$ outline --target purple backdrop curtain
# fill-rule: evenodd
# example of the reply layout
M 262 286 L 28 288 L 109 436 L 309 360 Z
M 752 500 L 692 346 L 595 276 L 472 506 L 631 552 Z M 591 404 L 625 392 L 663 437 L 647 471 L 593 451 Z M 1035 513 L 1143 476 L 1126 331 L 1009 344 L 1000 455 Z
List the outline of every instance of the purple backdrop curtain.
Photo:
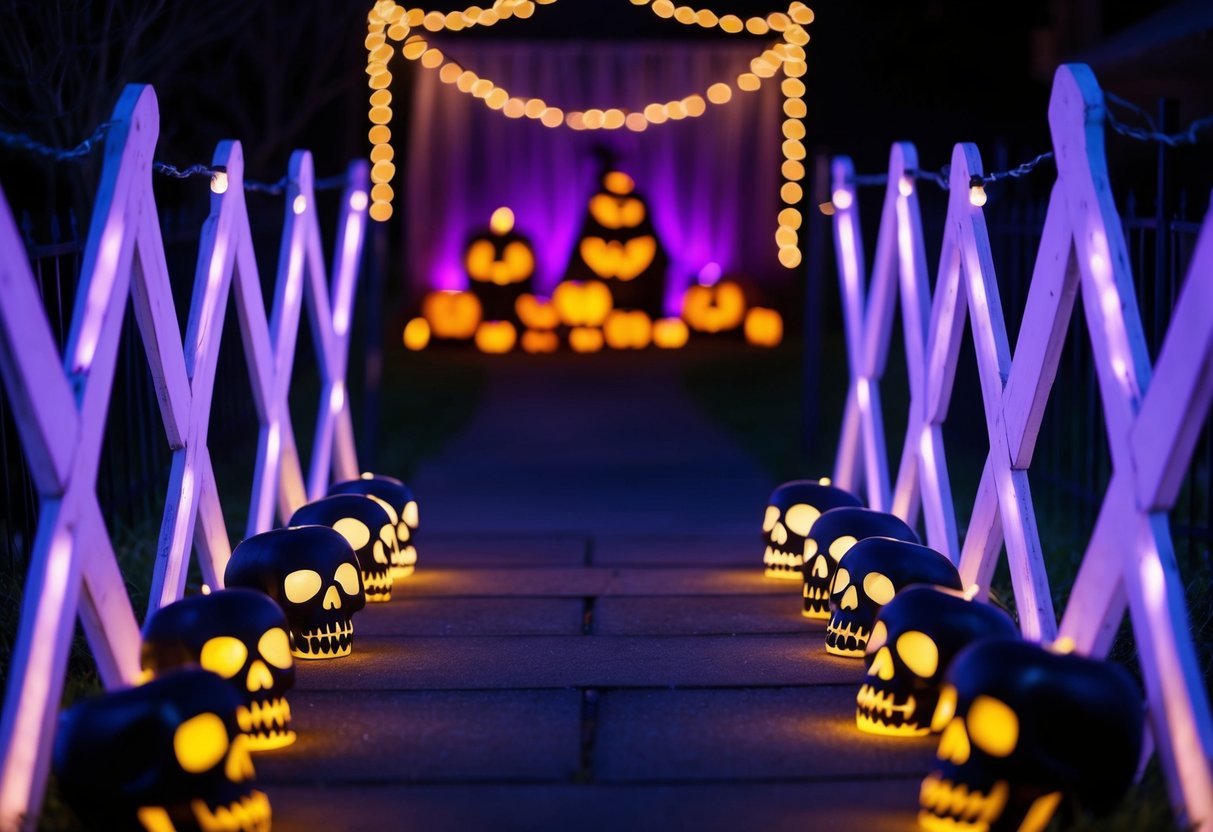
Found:
M 591 194 L 597 188 L 595 146 L 606 146 L 616 154 L 618 167 L 635 177 L 638 191 L 648 198 L 657 232 L 670 256 L 666 298 L 672 313 L 685 286 L 709 263 L 760 280 L 787 280 L 791 276 L 778 265 L 773 237 L 779 208 L 781 98 L 776 77 L 756 93 L 735 93 L 732 101 L 697 118 L 650 127 L 645 132 L 550 129 L 528 119 L 512 120 L 440 81 L 436 72 L 418 67 L 405 183 L 407 264 L 416 285 L 455 289 L 467 286 L 460 255 L 468 234 L 485 225 L 493 209 L 506 204 L 515 210 L 518 229 L 534 240 L 537 258 L 536 289 L 546 294 L 562 278 Z M 440 47 L 462 66 L 496 82 L 517 96 L 537 96 L 564 110 L 615 106 L 630 109 L 704 92 L 712 82 L 734 79 L 765 46 L 758 42 L 740 44 L 648 42 L 609 45 L 552 41 L 460 44 L 454 36 L 443 39 Z

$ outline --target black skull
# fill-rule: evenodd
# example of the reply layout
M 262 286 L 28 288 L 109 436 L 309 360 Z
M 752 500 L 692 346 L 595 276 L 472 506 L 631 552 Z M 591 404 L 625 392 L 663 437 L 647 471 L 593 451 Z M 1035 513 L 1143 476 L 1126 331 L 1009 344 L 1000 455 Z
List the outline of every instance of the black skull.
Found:
M 919 585 L 905 588 L 880 610 L 866 647 L 865 660 L 867 675 L 858 693 L 856 719 L 860 730 L 887 735 L 924 735 L 928 733 L 939 695 L 940 686 L 948 666 L 961 649 L 981 638 L 994 637 L 1014 638 L 1019 635 L 1014 622 L 1002 611 L 988 604 L 968 600 L 960 593 L 932 586 Z
M 63 714 L 54 746 L 54 767 L 63 796 L 90 828 L 113 830 L 175 830 L 179 832 L 269 832 L 271 807 L 267 796 L 254 788 L 254 773 L 245 735 L 237 727 L 236 710 L 240 700 L 227 682 L 207 671 L 193 669 L 171 672 L 144 685 L 82 700 Z
M 894 515 L 870 509 L 857 507 L 841 507 L 825 512 L 814 526 L 805 547 L 803 573 L 803 616 L 822 620 L 830 618 L 829 592 L 839 561 L 857 541 L 878 536 L 918 543 L 919 539 L 913 530 L 903 521 Z
M 821 515 L 829 510 L 845 506 L 857 506 L 861 504 L 857 497 L 841 489 L 812 480 L 793 480 L 780 485 L 771 495 L 763 519 L 764 560 L 765 574 L 769 577 L 801 580 L 800 570 L 804 560 L 807 540 L 812 526 Z
M 943 555 L 927 547 L 904 541 L 881 537 L 869 537 L 856 543 L 841 559 L 836 570 L 830 592 L 831 617 L 826 632 L 826 648 L 828 652 L 843 656 L 862 658 L 880 609 L 892 600 L 896 594 L 911 584 L 930 584 L 957 590 L 963 589 L 957 568 Z
M 354 550 L 359 563 L 367 602 L 390 601 L 392 588 L 391 563 L 397 549 L 395 524 L 380 502 L 360 494 L 342 494 L 317 500 L 298 509 L 289 521 L 291 526 L 314 525 L 329 526 L 342 534 Z
M 1106 812 L 1118 802 L 1132 782 L 1141 751 L 1144 706 L 1139 688 L 1124 669 L 1108 662 L 1051 652 L 1035 644 L 1017 640 L 983 639 L 960 652 L 949 669 L 932 725 L 942 731 L 936 770 L 925 779 L 920 790 L 920 824 L 927 829 L 980 829 L 996 832 L 1044 828 L 1063 796 L 1073 796 L 1094 813 Z
M 412 492 L 402 481 L 389 476 L 364 473 L 360 479 L 344 481 L 334 484 L 329 491 L 329 495 L 344 494 L 360 494 L 379 499 L 395 526 L 398 548 L 392 555 L 391 576 L 395 579 L 409 577 L 414 571 L 417 560 L 415 538 L 419 523 L 418 505 Z
M 297 658 L 322 659 L 348 655 L 351 651 L 353 632 L 352 615 L 365 606 L 365 596 L 358 562 L 350 545 L 342 535 L 327 526 L 301 526 L 269 531 L 246 539 L 234 551 L 225 571 L 225 584 L 230 587 L 247 587 L 264 592 L 279 604 L 288 619 L 292 652 Z
M 248 736 L 250 749 L 256 751 L 284 747 L 294 742 L 296 736 L 290 725 L 290 709 L 284 694 L 295 682 L 295 669 L 290 647 L 288 622 L 281 608 L 263 593 L 247 589 L 230 589 L 177 601 L 152 613 L 143 628 L 142 667 L 156 678 L 172 670 L 196 665 L 227 679 L 241 700 L 236 719 L 242 731 Z

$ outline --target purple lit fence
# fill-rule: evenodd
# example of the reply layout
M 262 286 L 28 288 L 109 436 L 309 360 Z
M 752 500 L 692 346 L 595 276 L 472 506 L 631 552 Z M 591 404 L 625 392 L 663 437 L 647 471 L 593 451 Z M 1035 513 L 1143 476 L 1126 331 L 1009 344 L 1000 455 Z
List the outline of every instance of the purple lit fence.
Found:
M 149 602 L 155 608 L 181 597 L 191 549 L 196 549 L 204 582 L 218 588 L 232 547 L 219 502 L 207 440 L 217 357 L 229 293 L 234 296 L 260 431 L 247 533 L 262 532 L 326 489 L 329 479 L 358 475 L 345 379 L 353 299 L 366 226 L 368 171 L 363 161 L 350 166 L 341 208 L 331 286 L 323 255 L 310 154 L 303 150 L 292 155 L 285 196 L 285 218 L 271 312 L 267 320 L 244 195 L 242 154 L 239 142 L 222 142 L 213 161 L 226 170 L 212 179 L 211 213 L 203 226 L 184 345 L 175 311 L 151 179 L 160 118 L 153 89 L 131 85 L 119 100 L 106 142 L 103 168 L 64 353 L 61 357 L 44 306 L 11 213 L 0 190 L 0 371 L 41 506 L 0 726 L 0 828 L 33 827 L 40 807 L 71 638 L 78 616 L 106 687 L 132 684 L 138 676 L 139 630 L 97 498 L 97 475 L 127 300 L 131 298 L 173 459 Z M 305 479 L 287 406 L 300 316 L 307 304 L 322 391 L 308 474 Z
M 834 228 L 851 377 L 834 478 L 842 488 L 864 489 L 869 504 L 915 522 L 921 508 L 928 541 L 958 564 L 965 583 L 985 596 L 1004 544 L 1021 625 L 1026 638 L 1058 642 L 1087 655 L 1106 656 L 1126 612 L 1132 624 L 1146 688 L 1152 733 L 1180 821 L 1213 830 L 1213 722 L 1198 663 L 1168 521 L 1213 396 L 1213 210 L 1205 219 L 1155 367 L 1151 368 L 1122 223 L 1114 204 L 1104 151 L 1104 96 L 1089 68 L 1068 64 L 1057 71 L 1049 111 L 1057 172 L 1014 353 L 1007 334 L 982 198 L 969 185 L 983 170 L 976 146 L 957 144 L 952 158 L 947 214 L 933 298 L 928 280 L 912 144 L 897 144 L 892 151 L 874 267 L 866 290 L 853 167 L 846 157 L 833 162 Z M 1077 300 L 1089 336 L 1112 462 L 1112 477 L 1059 625 L 1053 608 L 1028 474 Z M 990 449 L 964 539 L 960 541 L 942 438 L 967 317 L 971 324 Z M 879 394 L 896 306 L 901 305 L 910 394 L 908 428 L 896 478 L 891 485 Z

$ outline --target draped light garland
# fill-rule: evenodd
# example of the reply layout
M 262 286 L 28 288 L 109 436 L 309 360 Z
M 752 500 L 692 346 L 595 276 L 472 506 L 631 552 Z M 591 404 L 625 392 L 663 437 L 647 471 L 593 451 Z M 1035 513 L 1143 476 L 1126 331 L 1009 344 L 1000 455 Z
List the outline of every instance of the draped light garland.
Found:
M 378 0 L 368 16 L 367 69 L 370 100 L 372 182 L 370 216 L 379 223 L 391 218 L 394 193 L 389 183 L 396 173 L 389 125 L 392 118 L 389 63 L 396 51 L 389 41 L 400 43 L 403 57 L 439 74 L 439 79 L 511 118 L 530 118 L 549 128 L 566 127 L 576 130 L 627 129 L 639 132 L 658 124 L 703 116 L 711 105 L 724 105 L 733 99 L 734 91 L 751 92 L 761 89 L 762 82 L 782 72 L 783 121 L 781 209 L 775 238 L 781 264 L 792 269 L 802 262 L 797 235 L 803 219 L 798 206 L 803 197 L 805 114 L 803 74 L 807 71 L 804 46 L 810 39 L 804 28 L 814 17 L 812 10 L 802 2 L 792 2 L 786 11 L 746 18 L 673 4 L 670 0 L 629 0 L 635 6 L 648 6 L 655 15 L 688 25 L 720 29 L 729 34 L 765 35 L 776 31 L 782 41 L 762 51 L 732 83 L 721 81 L 709 85 L 703 94 L 694 93 L 678 100 L 653 102 L 633 110 L 617 107 L 567 111 L 538 98 L 512 96 L 505 88 L 458 65 L 414 29 L 457 31 L 474 26 L 489 26 L 511 17 L 526 19 L 533 15 L 536 4 L 551 4 L 557 0 L 496 0 L 488 10 L 478 6 L 446 13 L 401 7 L 393 0 Z

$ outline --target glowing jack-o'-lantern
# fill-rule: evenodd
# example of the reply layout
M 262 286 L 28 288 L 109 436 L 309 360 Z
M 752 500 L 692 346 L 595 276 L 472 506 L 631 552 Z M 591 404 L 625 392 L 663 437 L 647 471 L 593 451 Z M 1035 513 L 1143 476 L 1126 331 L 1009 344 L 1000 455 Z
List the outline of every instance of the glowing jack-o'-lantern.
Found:
M 237 725 L 239 698 L 228 683 L 208 670 L 176 670 L 138 687 L 124 689 L 80 701 L 64 713 L 56 736 L 53 759 L 58 786 L 66 801 L 91 829 L 202 832 L 225 830 L 269 832 L 272 814 L 268 797 L 257 789 L 248 741 Z
M 652 333 L 654 345 L 661 349 L 680 349 L 686 346 L 689 336 L 689 332 L 685 322 L 677 318 L 667 318 L 654 321 Z
M 963 588 L 956 566 L 941 553 L 922 545 L 883 537 L 870 537 L 856 543 L 840 560 L 831 586 L 830 601 L 831 617 L 826 630 L 826 651 L 836 655 L 858 658 L 863 657 L 879 611 L 903 589 L 912 584 L 929 584 L 956 590 Z
M 295 681 L 294 661 L 290 650 L 287 619 L 278 605 L 261 592 L 237 588 L 182 599 L 152 612 L 144 626 L 141 659 L 144 670 L 157 678 L 173 670 L 197 665 L 226 679 L 242 701 L 237 709 L 237 721 L 253 752 L 283 747 L 295 742 L 290 710 L 285 694 Z
M 964 649 L 950 666 L 931 727 L 941 734 L 935 770 L 924 779 L 920 792 L 919 825 L 926 830 L 982 829 L 991 832 L 1039 832 L 1045 828 L 1063 797 L 1076 799 L 1085 809 L 1099 816 L 1117 805 L 1131 785 L 1142 749 L 1143 705 L 1140 690 L 1126 670 L 1114 663 L 1058 653 L 1021 640 L 983 639 Z
M 469 241 L 465 252 L 464 265 L 471 282 L 471 289 L 481 300 L 486 318 L 497 320 L 507 319 L 513 315 L 515 299 L 528 290 L 536 267 L 533 248 L 529 240 L 514 230 L 514 214 L 508 207 L 500 207 L 492 215 L 489 228 Z
M 569 346 L 575 352 L 584 354 L 600 352 L 604 344 L 604 338 L 602 330 L 590 327 L 575 327 L 569 331 Z
M 665 256 L 658 242 L 648 208 L 642 196 L 635 191 L 635 184 L 631 177 L 619 171 L 607 171 L 602 177 L 599 190 L 591 196 L 574 260 L 570 267 L 570 277 L 581 279 L 592 277 L 607 281 L 617 308 L 643 310 L 652 317 L 661 312 Z
M 991 605 L 966 599 L 963 594 L 933 586 L 910 586 L 899 592 L 879 612 L 865 651 L 866 676 L 857 696 L 856 722 L 861 731 L 898 736 L 915 736 L 929 733 L 944 676 L 951 662 L 962 649 L 979 639 L 992 637 L 1017 638 L 1018 630 L 1008 615 Z
M 419 525 L 419 513 L 418 504 L 412 492 L 404 482 L 393 477 L 379 474 L 363 473 L 360 478 L 336 483 L 329 490 L 329 495 L 346 494 L 361 494 L 378 500 L 394 524 L 398 550 L 392 555 L 390 572 L 393 579 L 405 578 L 413 574 L 417 561 L 416 536 Z
M 517 340 L 517 333 L 513 324 L 508 321 L 483 321 L 478 328 L 475 337 L 475 344 L 480 351 L 487 354 L 504 354 L 512 350 Z
M 613 308 L 611 292 L 605 285 L 597 281 L 564 281 L 557 286 L 552 299 L 561 322 L 569 327 L 601 327 Z
M 613 349 L 643 349 L 650 344 L 652 332 L 652 322 L 644 312 L 637 310 L 614 310 L 608 317 L 603 328 L 606 344 Z
M 782 484 L 772 492 L 764 516 L 762 528 L 765 547 L 763 560 L 766 577 L 802 581 L 801 569 L 808 549 L 809 535 L 814 524 L 822 514 L 836 508 L 860 506 L 860 499 L 846 491 L 814 480 L 794 480 Z
M 358 561 L 350 544 L 340 533 L 327 526 L 302 526 L 273 530 L 246 538 L 233 552 L 225 571 L 225 586 L 246 587 L 264 592 L 277 602 L 287 616 L 292 654 L 304 659 L 326 659 L 350 655 L 353 642 L 353 615 L 365 606 L 366 600 Z
M 741 326 L 745 317 L 746 307 L 745 293 L 740 285 L 730 280 L 723 280 L 711 285 L 693 285 L 688 288 L 683 300 L 682 315 L 690 328 L 697 332 L 712 334 L 734 330 Z
M 372 500 L 361 494 L 342 494 L 322 498 L 302 506 L 292 515 L 289 526 L 316 525 L 329 526 L 341 534 L 354 551 L 359 565 L 367 602 L 385 602 L 390 600 L 392 589 L 391 564 L 394 556 L 398 558 L 396 524 L 379 500 Z
M 468 340 L 473 337 L 483 317 L 483 308 L 480 300 L 470 292 L 441 290 L 428 293 L 422 302 L 422 313 L 429 326 L 433 338 L 448 340 Z
M 747 343 L 753 346 L 772 348 L 779 346 L 783 337 L 783 321 L 781 316 L 776 310 L 759 307 L 753 307 L 745 314 L 744 331 Z
M 559 346 L 559 337 L 555 331 L 527 330 L 521 337 L 521 346 L 524 352 L 531 354 L 544 354 L 556 352 Z
M 555 304 L 549 299 L 542 298 L 529 294 L 523 294 L 515 302 L 515 314 L 524 327 L 531 330 L 548 331 L 556 329 L 561 324 L 560 315 Z
M 857 541 L 870 537 L 886 537 L 915 543 L 919 542 L 918 535 L 903 521 L 894 515 L 865 508 L 847 506 L 833 509 L 824 513 L 814 524 L 804 550 L 803 581 L 803 617 L 823 620 L 830 618 L 830 590 L 839 561 Z

